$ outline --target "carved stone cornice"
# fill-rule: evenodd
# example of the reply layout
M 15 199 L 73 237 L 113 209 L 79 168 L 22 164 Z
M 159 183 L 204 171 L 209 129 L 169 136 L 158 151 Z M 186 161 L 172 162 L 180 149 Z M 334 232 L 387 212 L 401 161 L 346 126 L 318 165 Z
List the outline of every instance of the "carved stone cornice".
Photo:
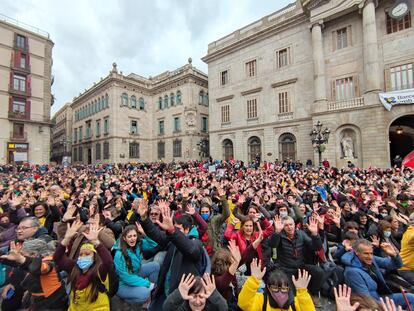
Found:
M 244 91 L 241 92 L 241 95 L 244 96 L 251 94 L 252 94 L 262 91 L 263 87 L 258 87 L 256 88 Z
M 217 98 L 215 99 L 217 100 L 215 101 L 220 102 L 232 99 L 233 97 L 234 99 L 234 95 L 228 95 L 223 97 Z
M 293 78 L 291 79 L 290 79 L 274 83 L 271 84 L 271 87 L 274 88 L 284 86 L 289 84 L 296 83 L 298 79 L 297 78 Z

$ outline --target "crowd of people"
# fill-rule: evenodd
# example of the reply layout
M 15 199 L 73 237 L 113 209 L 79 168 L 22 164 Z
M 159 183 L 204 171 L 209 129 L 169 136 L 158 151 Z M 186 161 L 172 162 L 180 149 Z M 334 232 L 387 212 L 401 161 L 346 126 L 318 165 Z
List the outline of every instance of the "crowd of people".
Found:
M 247 165 L 240 161 L 210 161 L 203 162 L 128 164 L 88 166 L 1 166 L 0 171 L 0 268 L 1 310 L 41 310 L 45 311 L 112 310 L 207 310 L 313 310 L 322 307 L 321 296 L 336 302 L 338 311 L 369 310 L 411 310 L 414 305 L 414 171 L 408 168 L 360 169 L 353 166 L 341 169 L 324 165 L 320 168 L 293 162 L 255 163 Z

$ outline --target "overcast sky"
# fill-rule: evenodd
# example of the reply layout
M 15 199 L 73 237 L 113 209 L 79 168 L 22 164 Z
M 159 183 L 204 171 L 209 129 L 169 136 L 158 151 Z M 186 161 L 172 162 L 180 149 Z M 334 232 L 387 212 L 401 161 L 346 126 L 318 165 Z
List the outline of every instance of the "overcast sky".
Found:
M 47 31 L 55 45 L 53 49 L 53 71 L 55 82 L 51 89 L 57 99 L 52 109 L 52 114 L 82 91 L 108 74 L 114 60 L 118 65 L 118 70 L 126 74 L 133 72 L 145 77 L 157 75 L 167 70 L 173 70 L 185 64 L 190 56 L 193 60 L 193 65 L 207 73 L 207 65 L 202 62 L 200 58 L 206 55 L 208 44 L 248 24 L 285 6 L 295 0 L 117 0 L 98 0 L 94 1 L 84 0 L 7 0 L 3 0 L 0 9 L 0 13 Z

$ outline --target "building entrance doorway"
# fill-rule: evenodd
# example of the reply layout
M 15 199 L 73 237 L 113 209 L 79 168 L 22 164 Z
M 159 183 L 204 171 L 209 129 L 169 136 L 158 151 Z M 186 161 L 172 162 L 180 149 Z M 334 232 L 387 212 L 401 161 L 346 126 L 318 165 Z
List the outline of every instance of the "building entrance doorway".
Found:
M 400 117 L 391 123 L 389 131 L 390 153 L 390 162 L 392 166 L 399 165 L 403 158 L 414 149 L 414 114 Z
M 87 149 L 88 151 L 87 150 L 88 154 L 88 159 L 87 157 L 88 164 L 92 164 L 92 149 L 90 148 Z

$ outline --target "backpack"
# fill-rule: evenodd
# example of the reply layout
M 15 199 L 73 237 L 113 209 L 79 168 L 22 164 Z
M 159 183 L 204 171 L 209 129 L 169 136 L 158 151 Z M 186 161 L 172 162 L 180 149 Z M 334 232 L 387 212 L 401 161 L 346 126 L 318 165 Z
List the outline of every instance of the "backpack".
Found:
M 106 292 L 110 299 L 114 296 L 115 296 L 118 291 L 119 287 L 119 276 L 116 271 L 114 264 L 112 264 L 109 269 L 106 279 L 103 282 L 101 279 L 101 285 L 99 289 L 100 292 Z
M 327 262 L 321 265 L 321 266 L 325 273 L 324 272 L 324 277 L 322 282 L 321 291 L 321 295 L 332 299 L 335 299 L 334 292 L 334 288 L 338 286 L 339 284 L 343 284 L 344 282 L 344 278 L 343 274 L 344 270 L 341 266 L 337 266 L 334 262 L 328 261 Z

